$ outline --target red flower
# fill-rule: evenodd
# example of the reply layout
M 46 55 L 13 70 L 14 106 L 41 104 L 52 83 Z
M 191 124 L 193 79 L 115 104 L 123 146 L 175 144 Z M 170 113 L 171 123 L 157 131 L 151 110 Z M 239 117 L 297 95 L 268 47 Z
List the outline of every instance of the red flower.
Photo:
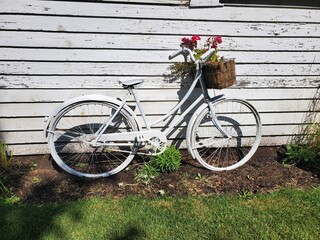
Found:
M 195 42 L 202 39 L 199 37 L 201 36 L 195 35 L 191 37 L 191 42 Z
M 217 46 L 214 42 L 211 46 L 211 48 L 217 48 Z
M 185 43 L 189 40 L 185 37 L 180 40 L 184 43 Z
M 185 47 L 190 48 L 192 50 L 197 47 L 197 41 L 201 39 L 199 36 L 195 35 L 190 38 L 187 38 L 185 37 L 181 39 L 181 40 Z
M 214 42 L 215 40 L 218 44 L 222 43 L 222 37 L 220 36 L 215 36 L 214 38 Z

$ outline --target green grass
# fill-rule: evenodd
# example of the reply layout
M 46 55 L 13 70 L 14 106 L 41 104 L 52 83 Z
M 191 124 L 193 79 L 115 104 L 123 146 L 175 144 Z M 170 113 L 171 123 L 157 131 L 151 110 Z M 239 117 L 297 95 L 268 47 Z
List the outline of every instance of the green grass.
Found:
M 320 188 L 309 191 L 286 189 L 271 194 L 257 195 L 247 198 L 238 196 L 186 197 L 181 198 L 161 197 L 153 199 L 138 197 L 131 197 L 119 199 L 105 199 L 97 198 L 72 202 L 54 203 L 39 205 L 31 204 L 9 205 L 0 202 L 0 235 L 6 239 L 247 239 L 320 239 Z

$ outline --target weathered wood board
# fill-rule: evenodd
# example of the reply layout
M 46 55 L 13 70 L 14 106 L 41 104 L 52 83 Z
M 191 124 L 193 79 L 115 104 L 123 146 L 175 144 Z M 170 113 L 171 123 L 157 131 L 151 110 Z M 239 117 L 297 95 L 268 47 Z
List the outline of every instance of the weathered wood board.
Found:
M 320 9 L 281 7 L 262 7 L 234 6 L 189 8 L 187 0 L 140 0 L 88 1 L 64 1 L 2 0 L 0 5 L 0 136 L 15 155 L 48 153 L 45 139 L 42 132 L 44 117 L 50 114 L 57 105 L 70 98 L 90 94 L 104 94 L 116 97 L 123 97 L 125 93 L 118 81 L 122 79 L 144 79 L 144 83 L 139 90 L 142 102 L 148 117 L 152 121 L 169 111 L 183 96 L 191 83 L 191 79 L 182 79 L 171 75 L 170 67 L 173 62 L 182 61 L 182 57 L 169 61 L 167 56 L 178 48 L 182 37 L 197 34 L 202 36 L 201 45 L 210 35 L 220 35 L 224 38 L 220 48 L 220 55 L 236 59 L 237 84 L 229 89 L 221 91 L 210 91 L 211 95 L 224 93 L 229 96 L 247 98 L 260 112 L 263 125 L 262 145 L 278 145 L 288 142 L 293 135 L 299 133 L 299 128 L 304 124 L 312 108 L 314 121 L 319 121 L 320 103 L 319 97 L 320 75 Z M 186 122 L 170 135 L 170 141 L 181 143 L 179 147 L 185 147 L 185 142 L 180 140 L 179 130 L 185 131 Z M 201 0 L 192 4 L 213 4 L 214 1 Z M 192 102 L 200 92 L 198 88 L 187 103 Z M 165 127 L 165 123 L 158 123 L 157 128 Z

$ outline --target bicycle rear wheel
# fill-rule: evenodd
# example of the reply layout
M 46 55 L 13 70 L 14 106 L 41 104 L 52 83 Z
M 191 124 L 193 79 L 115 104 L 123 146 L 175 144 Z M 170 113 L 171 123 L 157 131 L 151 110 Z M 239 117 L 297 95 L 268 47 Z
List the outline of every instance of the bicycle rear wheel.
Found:
M 94 146 L 92 143 L 96 136 L 97 131 L 114 115 L 119 106 L 113 103 L 93 100 L 94 101 L 88 101 L 76 103 L 66 107 L 56 116 L 49 132 L 49 139 L 48 141 L 51 154 L 55 162 L 64 170 L 74 175 L 81 177 L 89 177 L 93 178 L 100 177 L 107 177 L 117 173 L 125 168 L 134 157 L 136 150 L 133 142 L 121 143 L 104 143 Z M 122 109 L 114 118 L 102 134 L 136 131 L 139 129 L 135 120 L 125 109 Z
M 196 119 L 191 131 L 191 148 L 195 157 L 202 165 L 208 169 L 216 171 L 231 170 L 236 168 L 244 164 L 253 156 L 259 145 L 261 138 L 261 121 L 258 113 L 251 104 L 243 100 L 237 99 L 223 99 L 213 104 L 214 114 L 217 121 L 228 136 L 227 136 L 221 132 L 212 119 L 212 115 L 208 107 L 203 110 Z

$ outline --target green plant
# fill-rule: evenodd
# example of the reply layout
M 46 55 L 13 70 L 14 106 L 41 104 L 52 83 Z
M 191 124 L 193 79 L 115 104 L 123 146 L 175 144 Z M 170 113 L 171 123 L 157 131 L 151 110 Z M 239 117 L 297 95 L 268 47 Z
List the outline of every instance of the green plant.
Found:
M 281 161 L 285 164 L 311 163 L 316 163 L 314 162 L 320 161 L 320 123 L 310 124 L 305 126 L 303 133 L 299 138 L 300 142 L 298 143 L 293 143 L 285 145 L 285 158 Z
M 135 178 L 137 182 L 141 182 L 147 185 L 154 179 L 160 175 L 159 170 L 148 162 L 149 163 L 145 163 L 141 168 L 139 168 L 136 174 Z
M 309 162 L 314 161 L 316 157 L 316 153 L 311 149 L 310 150 L 309 146 L 304 145 L 292 144 L 287 144 L 285 147 L 286 152 L 286 156 L 283 160 L 282 162 L 285 164 L 296 164 L 302 162 Z
M 163 153 L 155 156 L 151 156 L 151 160 L 150 163 L 157 169 L 161 172 L 170 172 L 178 170 L 181 164 L 181 154 L 179 150 L 173 146 L 170 146 L 166 148 L 166 149 Z
M 316 170 L 320 170 L 320 125 L 319 121 L 320 103 L 320 85 L 319 85 L 315 94 L 310 102 L 308 111 L 302 124 L 299 126 L 298 133 L 292 138 L 290 143 L 285 146 L 285 153 L 286 155 L 282 162 L 285 164 L 294 164 L 305 163 Z
M 7 180 L 7 176 L 6 174 L 9 167 L 12 162 L 13 156 L 11 152 L 9 154 L 7 151 L 7 146 L 5 142 L 4 141 L 0 141 L 0 196 L 1 200 L 3 200 L 6 204 L 15 203 L 19 201 L 20 199 L 13 194 L 13 190 L 12 187 L 8 187 Z
M 181 154 L 179 150 L 173 146 L 168 146 L 163 153 L 155 156 L 150 156 L 150 161 L 146 163 L 140 168 L 138 170 L 135 177 L 136 181 L 141 182 L 147 185 L 151 183 L 151 181 L 160 175 L 160 172 L 171 172 L 176 170 L 180 168 L 181 162 Z
M 238 194 L 239 197 L 246 200 L 251 199 L 249 198 L 253 197 L 253 195 L 250 191 L 246 189 L 242 189 Z
M 0 141 L 0 170 L 2 169 L 6 170 L 12 162 L 13 156 L 11 152 L 9 154 L 7 151 L 7 146 L 5 142 L 4 141 Z
M 197 180 L 201 180 L 205 178 L 204 175 L 200 174 L 202 173 L 197 173 L 196 177 L 194 178 Z
M 20 198 L 16 196 L 13 192 L 13 188 L 12 187 L 8 187 L 6 183 L 7 179 L 6 176 L 0 176 L 0 201 L 10 205 L 17 204 L 20 200 Z
M 35 176 L 35 178 L 34 176 L 32 180 L 33 184 L 37 184 L 41 182 L 42 181 L 40 177 L 39 176 Z

